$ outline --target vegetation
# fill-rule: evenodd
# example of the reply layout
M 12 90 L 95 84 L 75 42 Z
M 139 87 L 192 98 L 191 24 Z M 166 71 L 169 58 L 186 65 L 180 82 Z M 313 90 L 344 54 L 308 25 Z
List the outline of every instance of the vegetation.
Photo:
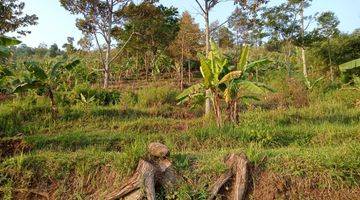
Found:
M 358 61 L 360 57 L 359 30 L 349 33 L 342 33 L 339 28 L 340 22 L 335 13 L 328 11 L 312 16 L 305 16 L 305 10 L 311 7 L 311 1 L 291 0 L 272 6 L 266 1 L 234 1 L 234 11 L 225 23 L 215 22 L 210 25 L 210 15 L 224 2 L 215 0 L 194 0 L 193 4 L 203 15 L 204 23 L 199 25 L 187 10 L 181 16 L 177 8 L 164 6 L 159 1 L 93 0 L 60 1 L 62 8 L 78 17 L 76 27 L 82 31 L 83 37 L 77 43 L 72 36 L 65 36 L 67 43 L 31 47 L 8 35 L 29 33 L 23 28 L 37 23 L 37 16 L 23 14 L 25 4 L 16 0 L 0 0 L 0 15 L 0 43 L 0 199 L 106 199 L 139 173 L 138 163 L 147 162 L 155 166 L 156 172 L 146 171 L 140 177 L 139 195 L 148 194 L 144 188 L 153 184 L 144 176 L 155 173 L 156 183 L 154 199 L 209 199 L 214 182 L 228 174 L 239 174 L 240 163 L 229 165 L 229 155 L 246 155 L 249 163 L 244 165 L 249 177 L 244 183 L 247 187 L 245 199 L 358 199 L 360 191 L 360 75 Z M 236 186 L 236 175 L 215 193 L 220 198 L 228 198 Z M 172 153 L 156 157 L 146 147 L 155 141 L 165 145 Z M 176 184 L 169 185 L 159 181 L 167 178 L 168 173 L 175 174 Z

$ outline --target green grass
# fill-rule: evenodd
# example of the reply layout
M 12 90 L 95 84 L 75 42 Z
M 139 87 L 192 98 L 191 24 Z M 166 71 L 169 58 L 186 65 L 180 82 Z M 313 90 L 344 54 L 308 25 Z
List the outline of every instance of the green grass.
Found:
M 175 106 L 173 98 L 176 92 L 172 93 L 169 88 L 152 90 L 161 92 L 150 98 L 143 88 L 138 94 L 139 101 L 132 103 L 122 102 L 118 105 L 111 106 L 77 105 L 60 109 L 60 117 L 56 120 L 51 119 L 47 101 L 40 98 L 37 102 L 26 99 L 3 103 L 0 107 L 0 131 L 3 137 L 11 137 L 22 133 L 26 142 L 33 147 L 30 152 L 3 159 L 0 165 L 0 185 L 5 197 L 10 196 L 18 189 L 29 189 L 50 190 L 56 182 L 55 194 L 59 197 L 64 195 L 69 198 L 85 198 L 95 192 L 103 194 L 112 189 L 109 185 L 116 187 L 122 180 L 131 174 L 140 158 L 146 156 L 146 147 L 150 142 L 159 141 L 169 146 L 175 169 L 184 176 L 185 183 L 170 194 L 179 199 L 206 199 L 206 189 L 225 168 L 222 160 L 227 154 L 245 152 L 253 164 L 265 171 L 271 171 L 280 175 L 310 179 L 320 179 L 320 186 L 325 188 L 358 187 L 360 182 L 360 109 L 347 101 L 334 101 L 332 97 L 341 95 L 338 93 L 312 102 L 309 107 L 272 110 L 252 109 L 240 115 L 241 122 L 238 126 L 227 125 L 219 129 L 210 121 L 205 120 L 196 113 L 190 113 L 186 107 Z

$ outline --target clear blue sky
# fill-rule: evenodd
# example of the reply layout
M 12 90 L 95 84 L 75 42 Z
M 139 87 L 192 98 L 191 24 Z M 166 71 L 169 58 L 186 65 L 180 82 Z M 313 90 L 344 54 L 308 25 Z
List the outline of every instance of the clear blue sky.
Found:
M 39 24 L 28 29 L 32 31 L 31 34 L 20 39 L 26 44 L 33 47 L 37 46 L 41 43 L 49 44 L 57 43 L 60 47 L 65 43 L 68 36 L 74 37 L 76 42 L 81 37 L 81 33 L 75 28 L 75 21 L 76 17 L 71 15 L 61 7 L 58 0 L 36 0 L 36 4 L 34 0 L 22 0 L 26 3 L 25 10 L 26 13 L 36 14 L 39 18 Z M 336 13 L 341 22 L 340 27 L 341 31 L 346 32 L 351 32 L 355 29 L 360 27 L 360 0 L 314 0 L 312 7 L 307 10 L 307 14 L 311 14 L 330 10 Z M 194 0 L 160 0 L 161 3 L 167 6 L 173 6 L 179 8 L 180 13 L 187 10 L 191 13 L 196 20 L 201 26 L 203 25 L 202 21 L 203 21 L 198 8 Z M 232 2 L 228 1 L 220 4 L 211 12 L 211 21 L 219 20 L 220 23 L 226 20 L 233 10 L 234 6 Z M 285 0 L 270 0 L 270 5 L 277 4 Z

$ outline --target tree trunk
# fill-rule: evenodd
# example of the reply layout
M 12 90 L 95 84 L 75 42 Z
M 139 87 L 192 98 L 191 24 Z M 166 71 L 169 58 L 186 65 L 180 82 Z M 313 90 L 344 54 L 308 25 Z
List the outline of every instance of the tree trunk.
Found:
M 303 47 L 301 47 L 302 59 L 303 69 L 303 73 L 304 77 L 306 77 L 307 79 L 308 75 L 306 61 L 305 48 Z
M 233 120 L 235 120 L 232 122 L 237 123 L 239 122 L 238 119 L 237 105 L 237 101 L 235 99 L 234 103 L 233 114 L 232 112 L 233 116 Z
M 209 13 L 209 9 L 207 1 L 205 4 L 205 11 L 204 15 L 206 27 L 205 33 L 206 39 L 206 56 L 208 56 L 210 51 L 210 30 Z M 205 115 L 209 115 L 210 114 L 211 106 L 211 102 L 209 98 L 206 98 L 205 107 Z M 208 97 L 211 96 L 211 90 L 207 90 L 206 92 L 206 96 Z
M 106 57 L 104 69 L 104 79 L 103 88 L 107 88 L 109 84 L 109 66 L 108 61 Z M 107 58 L 109 56 L 106 55 Z M 107 54 L 109 53 L 105 53 Z
M 58 113 L 56 102 L 54 96 L 54 95 L 51 89 L 49 87 L 48 92 L 48 96 L 51 102 L 51 106 L 52 116 L 54 118 L 56 118 Z
M 111 42 L 111 36 L 113 17 L 113 12 L 112 14 L 113 8 L 113 1 L 110 1 L 109 8 L 109 15 L 107 23 L 107 29 L 105 39 L 106 45 L 106 49 L 104 65 L 104 83 L 103 87 L 106 88 L 107 88 L 109 84 L 110 72 L 110 66 Z
M 220 100 L 220 96 L 219 98 L 218 94 L 214 94 L 214 109 L 216 120 L 217 126 L 220 127 L 222 126 L 222 118 L 221 113 Z
M 188 64 L 188 80 L 190 86 L 191 84 L 191 63 L 189 59 Z
M 246 199 L 247 195 L 247 191 L 249 184 L 250 175 L 249 170 L 249 164 L 250 162 L 244 153 L 239 155 L 235 154 L 230 154 L 225 161 L 226 166 L 230 169 L 220 176 L 217 180 L 210 188 L 210 195 L 208 199 L 209 200 L 217 199 L 219 193 L 224 186 L 227 182 L 231 182 L 230 191 L 230 195 L 225 199 L 240 200 Z
M 138 164 L 138 166 L 134 174 L 126 181 L 122 185 L 119 189 L 115 191 L 110 193 L 105 199 L 110 200 L 120 199 L 133 200 L 141 200 L 145 198 L 149 200 L 156 200 L 156 194 L 155 185 L 161 185 L 165 190 L 169 191 L 175 187 L 181 179 L 176 173 L 172 167 L 172 163 L 168 158 L 170 154 L 168 147 L 160 143 L 151 143 L 148 147 L 149 156 L 150 160 L 145 160 L 141 159 Z
M 334 82 L 335 78 L 333 67 L 332 65 L 331 52 L 330 42 L 331 42 L 329 38 L 328 41 L 328 53 L 329 65 L 330 69 L 331 81 Z
M 146 80 L 148 83 L 148 74 L 149 70 L 147 60 L 147 55 L 145 52 L 144 59 L 144 63 L 146 70 Z
M 291 77 L 291 69 L 292 71 L 291 66 L 291 46 L 289 42 L 287 40 L 286 44 L 288 53 L 287 51 L 287 65 L 288 77 Z
M 308 76 L 307 66 L 306 63 L 306 59 L 304 43 L 305 28 L 304 21 L 304 0 L 302 0 L 301 5 L 301 41 L 302 39 L 301 46 L 302 61 L 303 69 L 303 74 L 306 79 Z
M 184 72 L 183 68 L 184 58 L 184 37 L 182 37 L 181 51 L 181 55 L 180 70 L 180 90 L 183 90 L 183 82 Z

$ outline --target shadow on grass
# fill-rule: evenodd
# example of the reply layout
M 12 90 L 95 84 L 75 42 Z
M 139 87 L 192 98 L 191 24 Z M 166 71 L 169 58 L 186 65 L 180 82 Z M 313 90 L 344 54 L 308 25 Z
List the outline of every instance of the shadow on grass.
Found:
M 67 121 L 72 121 L 77 120 L 84 117 L 95 118 L 108 118 L 129 119 L 134 119 L 142 117 L 147 117 L 152 116 L 147 112 L 143 111 L 134 109 L 128 109 L 108 108 L 97 108 L 88 112 L 84 110 L 74 109 L 72 109 L 66 110 L 61 119 Z
M 286 116 L 280 119 L 276 120 L 276 123 L 283 126 L 287 126 L 301 123 L 318 124 L 326 123 L 341 124 L 347 125 L 360 122 L 360 113 L 356 114 L 347 114 L 349 115 L 341 114 L 333 114 L 322 116 L 304 116 L 300 114 L 295 114 Z

